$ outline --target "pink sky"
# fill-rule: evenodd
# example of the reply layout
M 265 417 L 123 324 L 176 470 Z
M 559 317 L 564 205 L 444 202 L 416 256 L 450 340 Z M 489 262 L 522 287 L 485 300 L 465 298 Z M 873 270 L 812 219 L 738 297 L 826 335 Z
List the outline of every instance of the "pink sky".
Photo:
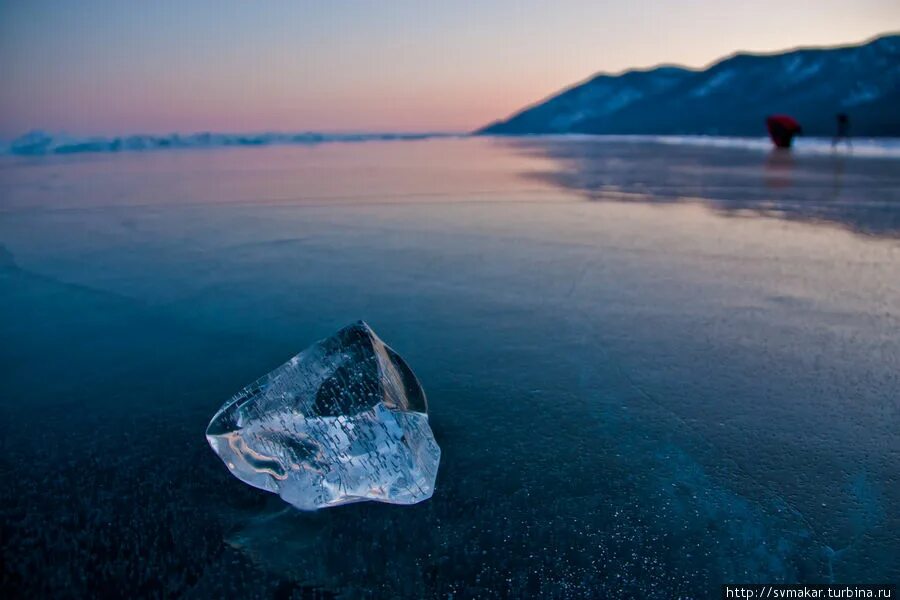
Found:
M 74 3 L 58 0 L 0 4 L 0 135 L 11 136 L 36 128 L 80 134 L 187 131 L 338 130 L 471 130 L 596 73 L 666 63 L 702 66 L 735 50 L 772 51 L 803 45 L 829 45 L 860 42 L 879 33 L 900 29 L 900 2 L 892 1 L 760 0 L 751 3 L 696 0 L 676 3 L 660 0 L 545 2 L 530 1 L 462 2 L 435 5 L 419 2 L 215 2 L 211 1 L 130 3 L 96 0 Z

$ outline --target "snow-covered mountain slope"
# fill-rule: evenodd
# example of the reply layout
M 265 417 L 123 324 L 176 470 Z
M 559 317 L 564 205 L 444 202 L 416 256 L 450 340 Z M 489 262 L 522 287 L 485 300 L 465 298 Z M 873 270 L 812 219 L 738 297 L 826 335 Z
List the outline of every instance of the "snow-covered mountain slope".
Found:
M 900 136 L 900 34 L 882 36 L 863 45 L 833 48 L 802 49 L 767 55 L 740 53 L 722 60 L 702 71 L 670 66 L 629 71 L 619 75 L 599 75 L 520 112 L 505 120 L 488 125 L 479 133 L 508 134 L 576 133 L 757 135 L 764 131 L 763 121 L 767 114 L 788 113 L 798 119 L 809 135 L 831 135 L 835 129 L 835 113 L 844 112 L 851 116 L 851 134 L 866 136 Z

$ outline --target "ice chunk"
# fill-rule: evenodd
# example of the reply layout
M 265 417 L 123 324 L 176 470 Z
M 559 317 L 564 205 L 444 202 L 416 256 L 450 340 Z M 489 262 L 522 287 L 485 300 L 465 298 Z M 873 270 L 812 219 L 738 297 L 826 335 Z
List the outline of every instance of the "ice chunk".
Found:
M 399 355 L 382 342 L 366 323 L 359 321 L 320 341 L 238 393 L 214 415 L 205 434 L 210 445 L 237 478 L 253 486 L 279 494 L 285 500 L 303 511 L 367 500 L 398 504 L 413 504 L 428 499 L 432 494 L 441 453 L 428 423 L 426 397 L 415 375 Z

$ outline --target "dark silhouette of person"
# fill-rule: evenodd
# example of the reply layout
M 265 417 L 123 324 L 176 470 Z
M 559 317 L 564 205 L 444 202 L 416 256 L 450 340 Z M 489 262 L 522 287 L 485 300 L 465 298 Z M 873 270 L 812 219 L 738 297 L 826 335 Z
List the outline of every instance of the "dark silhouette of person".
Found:
M 852 148 L 852 144 L 849 131 L 850 131 L 850 125 L 849 116 L 845 113 L 840 113 L 836 115 L 837 131 L 835 136 L 832 141 L 832 147 L 835 148 L 840 141 L 844 141 L 847 144 L 848 148 Z

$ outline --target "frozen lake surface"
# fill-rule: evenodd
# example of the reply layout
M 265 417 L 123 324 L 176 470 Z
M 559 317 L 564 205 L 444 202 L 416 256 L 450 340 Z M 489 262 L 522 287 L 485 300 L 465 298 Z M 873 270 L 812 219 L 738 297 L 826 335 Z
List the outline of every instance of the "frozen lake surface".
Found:
M 897 582 L 900 547 L 900 160 L 893 157 L 770 153 L 764 150 L 618 139 L 442 139 L 0 159 L 0 468 L 2 472 L 2 588 L 24 594 L 328 597 L 332 594 L 408 597 L 711 597 L 723 582 Z M 208 420 L 229 396 L 313 342 L 363 318 L 411 365 L 429 397 L 430 424 L 443 453 L 433 498 L 414 507 L 356 504 L 307 515 L 233 478 L 203 439 Z

